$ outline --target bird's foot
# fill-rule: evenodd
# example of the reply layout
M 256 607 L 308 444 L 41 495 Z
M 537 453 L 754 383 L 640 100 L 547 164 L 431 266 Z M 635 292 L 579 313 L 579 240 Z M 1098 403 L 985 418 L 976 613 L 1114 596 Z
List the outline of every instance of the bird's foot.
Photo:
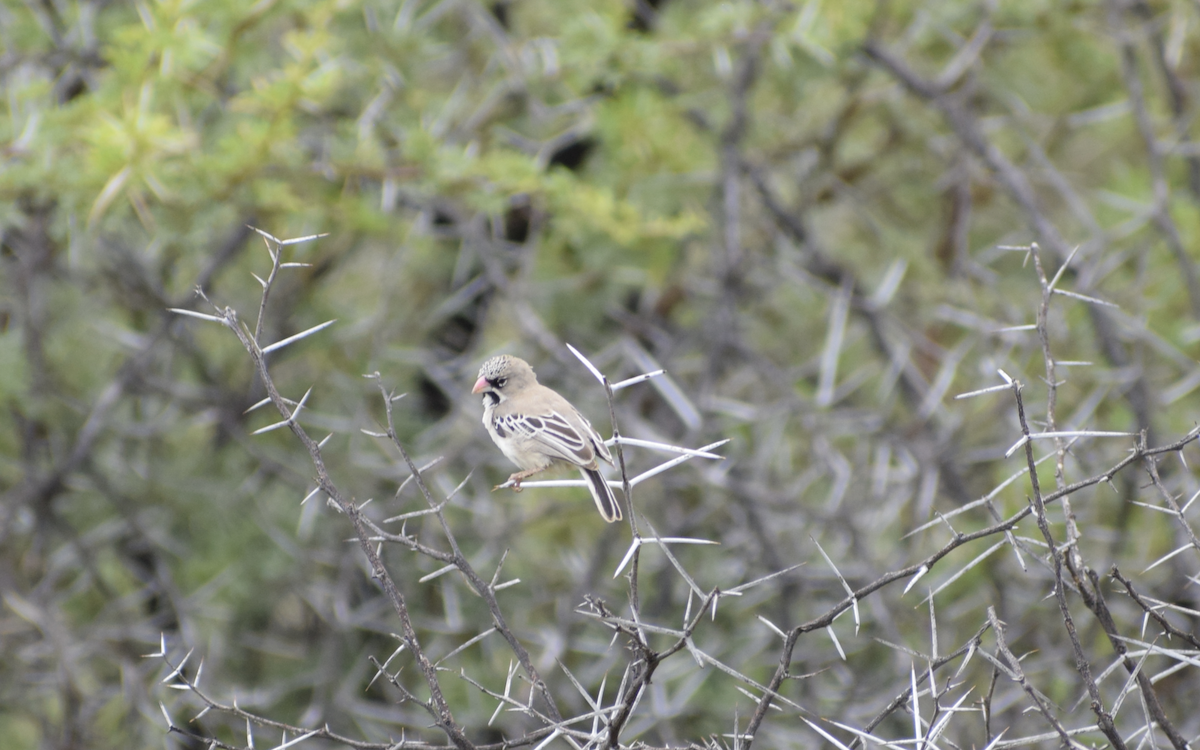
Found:
M 525 472 L 518 472 L 510 476 L 506 483 L 494 486 L 492 491 L 495 491 L 509 486 L 514 492 L 519 493 L 523 490 L 521 483 L 526 477 Z

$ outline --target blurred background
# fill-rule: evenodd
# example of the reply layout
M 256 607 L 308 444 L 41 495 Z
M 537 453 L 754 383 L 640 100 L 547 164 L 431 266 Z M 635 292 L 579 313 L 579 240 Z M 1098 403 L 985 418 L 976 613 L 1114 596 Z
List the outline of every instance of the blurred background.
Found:
M 924 559 L 951 540 L 1027 508 L 1030 491 L 1012 393 L 953 396 L 1003 383 L 998 369 L 1022 382 L 1030 428 L 1144 433 L 1150 446 L 1177 442 L 1196 426 L 1200 324 L 1200 150 L 1195 133 L 1200 7 L 1194 2 L 611 0 L 261 0 L 257 2 L 1 0 L 0 29 L 0 743 L 5 748 L 204 747 L 166 732 L 160 702 L 183 724 L 201 704 L 161 685 L 160 635 L 175 660 L 192 648 L 208 694 L 261 715 L 380 743 L 399 736 L 446 743 L 370 666 L 395 651 L 397 626 L 341 516 L 317 497 L 309 457 L 286 429 L 251 437 L 278 415 L 248 408 L 265 395 L 237 338 L 217 325 L 167 312 L 229 305 L 253 326 L 271 257 L 248 224 L 282 238 L 328 234 L 291 247 L 266 309 L 262 341 L 276 341 L 333 318 L 337 324 L 272 356 L 274 379 L 292 400 L 312 388 L 303 419 L 337 484 L 378 520 L 425 508 L 393 446 L 364 434 L 386 420 L 372 373 L 406 397 L 394 405 L 399 435 L 443 498 L 470 475 L 446 511 L 464 552 L 487 579 L 506 551 L 499 604 L 568 712 L 588 710 L 558 662 L 592 692 L 614 689 L 632 653 L 578 610 L 587 595 L 627 614 L 629 580 L 612 575 L 631 541 L 628 524 L 605 525 L 582 488 L 489 491 L 513 470 L 484 432 L 471 386 L 482 360 L 503 351 L 524 357 L 607 436 L 612 430 L 603 389 L 564 345 L 573 344 L 614 381 L 662 367 L 668 376 L 617 393 L 621 433 L 695 448 L 729 437 L 722 462 L 694 460 L 636 487 L 633 507 L 659 533 L 721 542 L 674 550 L 701 589 L 729 589 L 797 564 L 802 567 L 728 600 L 696 630 L 696 645 L 759 683 L 775 673 L 785 630 L 822 616 L 854 589 Z M 953 551 L 906 593 L 907 577 L 878 589 L 830 627 L 802 635 L 783 694 L 812 713 L 861 728 L 883 712 L 879 736 L 913 737 L 905 694 L 928 660 L 968 644 L 993 606 L 1031 682 L 1073 728 L 1093 724 L 1037 526 L 1025 519 L 1010 542 L 995 534 Z M 1139 463 L 1071 496 L 1078 538 L 1068 532 L 1061 503 L 1049 507 L 1053 530 L 1099 575 L 1121 634 L 1151 640 L 1160 632 L 1106 574 L 1115 563 L 1186 632 L 1197 632 L 1195 508 L 1173 515 Z M 760 694 L 683 651 L 663 664 L 621 740 L 733 747 Z M 943 738 L 961 748 L 1054 731 L 1020 687 L 979 657 L 937 676 L 948 706 L 966 696 Z M 425 649 L 438 659 L 492 625 L 487 609 L 456 574 L 419 581 L 442 564 L 387 545 L 383 557 L 407 598 Z M 530 720 L 496 709 L 459 671 L 500 692 L 513 655 L 495 634 L 449 659 L 442 686 L 468 736 L 481 743 L 518 733 Z M 1149 722 L 1135 697 L 1117 705 L 1128 677 L 1096 617 L 1069 593 L 1081 642 L 1120 731 L 1136 743 Z M 1043 491 L 1108 471 L 1136 445 L 1131 437 L 1070 437 L 1063 460 L 1040 463 Z M 641 616 L 677 628 L 692 601 L 688 585 L 660 550 L 646 549 L 640 568 Z M 1195 666 L 1162 653 L 1141 661 L 1179 733 L 1200 734 Z M 759 727 L 760 747 L 817 746 L 825 741 L 788 706 Z M 1195 446 L 1161 457 L 1161 486 L 1183 506 L 1198 490 Z M 243 722 L 212 712 L 190 729 L 239 748 L 248 744 Z M 1046 348 L 1034 329 L 1043 295 L 1032 242 L 1045 277 L 1073 296 L 1047 293 Z M 631 473 L 654 467 L 664 454 L 627 448 Z M 407 526 L 433 547 L 446 545 L 437 523 Z M 1035 441 L 1036 459 L 1056 454 L 1053 441 Z M 927 695 L 924 721 L 942 718 Z

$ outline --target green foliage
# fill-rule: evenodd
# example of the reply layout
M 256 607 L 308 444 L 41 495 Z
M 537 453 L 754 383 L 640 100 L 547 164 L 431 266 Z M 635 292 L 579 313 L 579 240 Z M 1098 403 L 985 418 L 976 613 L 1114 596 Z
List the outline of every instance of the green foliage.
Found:
M 503 579 L 519 578 L 498 600 L 566 710 L 587 711 L 562 662 L 593 692 L 619 682 L 631 652 L 578 610 L 585 596 L 628 614 L 627 581 L 610 579 L 629 542 L 628 528 L 603 528 L 580 489 L 490 493 L 510 470 L 478 426 L 478 400 L 466 395 L 481 359 L 513 350 L 580 406 L 606 435 L 606 405 L 588 375 L 558 342 L 570 342 L 591 355 L 613 380 L 646 370 L 631 352 L 647 350 L 700 411 L 690 428 L 681 409 L 649 384 L 619 393 L 622 432 L 695 447 L 727 436 L 729 461 L 716 468 L 689 466 L 638 485 L 634 507 L 663 535 L 711 538 L 722 543 L 677 552 L 703 590 L 723 590 L 801 562 L 809 564 L 763 590 L 724 600 L 695 644 L 764 684 L 774 672 L 781 642 L 758 616 L 787 629 L 837 607 L 846 592 L 810 541 L 817 540 L 854 587 L 923 559 L 950 533 L 942 525 L 904 536 L 942 513 L 955 532 L 974 532 L 1027 507 L 1028 477 L 955 514 L 1023 469 L 1010 393 L 955 402 L 953 395 L 998 383 L 998 368 L 1024 382 L 1032 430 L 1045 429 L 1050 394 L 1041 343 L 1031 331 L 1042 293 L 1031 261 L 1000 246 L 1039 242 L 1051 278 L 1067 259 L 1038 231 L 995 158 L 1007 160 L 1028 181 L 1036 212 L 1080 250 L 1058 287 L 1119 305 L 1054 296 L 1046 329 L 1059 374 L 1058 428 L 1148 432 L 1154 445 L 1193 429 L 1199 394 L 1192 370 L 1200 336 L 1186 275 L 1200 226 L 1192 183 L 1197 9 L 1185 3 L 291 0 L 0 4 L 0 747 L 144 747 L 162 744 L 159 700 L 180 720 L 197 706 L 157 685 L 162 634 L 174 657 L 194 647 L 217 701 L 250 692 L 253 711 L 373 740 L 445 737 L 373 673 L 399 626 L 366 573 L 344 519 L 311 493 L 314 467 L 288 431 L 249 434 L 280 419 L 270 407 L 246 412 L 266 394 L 229 330 L 166 312 L 232 306 L 251 331 L 271 258 L 246 223 L 283 238 L 326 234 L 286 249 L 259 343 L 275 342 L 335 317 L 330 329 L 271 355 L 272 373 L 287 399 L 312 390 L 305 427 L 318 439 L 332 433 L 323 457 L 338 485 L 376 520 L 424 508 L 392 447 L 365 436 L 385 419 L 374 386 L 360 374 L 409 394 L 394 404 L 398 436 L 422 462 L 445 457 L 430 475 L 436 496 L 472 476 L 446 510 L 467 556 L 486 578 L 507 552 Z M 860 626 L 831 625 L 847 657 L 807 632 L 783 693 L 818 714 L 862 725 L 907 689 L 911 659 L 872 638 L 928 652 L 928 617 L 901 581 L 874 593 Z M 944 654 L 984 624 L 986 605 L 996 605 L 1034 681 L 1062 706 L 1083 690 L 1053 599 L 1052 573 L 1024 567 L 1009 546 L 964 573 L 937 596 Z M 1076 541 L 1091 566 L 1146 571 L 1139 584 L 1195 609 L 1187 554 L 1151 565 L 1188 541 L 1177 520 L 1133 503 L 1162 504 L 1136 467 L 1074 498 L 1083 536 Z M 702 743 L 755 705 L 711 665 L 700 669 L 685 651 L 665 662 L 622 741 Z M 440 658 L 491 625 L 491 612 L 455 573 L 424 581 L 441 563 L 385 546 L 428 654 Z M 673 627 L 696 604 L 672 565 L 656 548 L 642 557 L 643 614 Z M 1108 470 L 1130 447 L 1130 439 L 1082 438 L 1063 455 L 1067 483 Z M 500 690 L 512 654 L 495 634 L 448 663 Z M 464 680 L 442 682 L 457 719 L 478 740 L 496 704 Z M 762 725 L 762 747 L 812 742 L 792 708 Z M 928 82 L 959 63 L 934 96 L 915 91 L 868 50 L 876 44 Z M 1023 735 L 1046 730 L 1018 690 L 1006 694 L 1001 720 Z M 959 548 L 928 575 L 931 589 L 987 547 Z M 241 724 L 211 717 L 192 730 L 245 745 Z M 1187 502 L 1191 472 L 1163 460 L 1166 487 Z M 1113 656 L 1094 621 L 1084 642 L 1097 671 Z M 442 528 L 428 517 L 408 522 L 419 540 L 443 547 Z M 1045 552 L 1029 519 L 1020 528 L 1025 563 Z M 1145 105 L 1135 102 L 1122 66 L 1126 38 Z M 977 726 L 951 735 L 959 745 L 988 744 Z M 512 736 L 533 726 L 515 713 L 496 725 Z M 656 456 L 627 454 L 631 472 L 649 470 Z M 1138 609 L 1121 610 L 1126 636 L 1136 638 Z M 1043 489 L 1058 482 L 1053 459 L 1037 471 Z M 984 22 L 987 44 L 960 60 Z M 1152 124 L 1154 160 L 1135 116 Z M 1067 534 L 1059 507 L 1050 509 L 1060 543 Z M 986 682 L 991 668 L 975 663 L 963 673 Z M 993 150 L 981 154 L 963 121 Z

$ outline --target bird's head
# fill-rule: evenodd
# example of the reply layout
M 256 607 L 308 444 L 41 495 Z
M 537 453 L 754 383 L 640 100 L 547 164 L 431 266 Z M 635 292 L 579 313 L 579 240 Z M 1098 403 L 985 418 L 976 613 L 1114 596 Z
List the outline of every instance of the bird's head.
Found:
M 499 355 L 484 362 L 472 390 L 473 394 L 484 393 L 486 398 L 491 398 L 493 404 L 500 403 L 511 394 L 522 388 L 537 383 L 537 378 L 530 365 L 522 359 L 509 355 Z

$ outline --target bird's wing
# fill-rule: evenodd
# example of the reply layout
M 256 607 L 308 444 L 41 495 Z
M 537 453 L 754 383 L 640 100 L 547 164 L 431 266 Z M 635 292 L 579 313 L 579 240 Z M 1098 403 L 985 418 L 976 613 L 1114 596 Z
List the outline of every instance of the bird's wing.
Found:
M 594 451 L 596 455 L 609 464 L 613 466 L 613 460 L 605 441 L 591 425 L 589 421 L 576 409 L 572 407 L 572 411 L 581 424 L 587 438 L 593 445 Z
M 581 431 L 570 419 L 556 411 L 536 415 L 513 413 L 497 416 L 494 423 L 498 433 L 503 437 L 506 432 L 518 438 L 532 441 L 548 456 L 579 466 L 587 466 L 595 460 L 594 442 L 592 438 L 593 432 L 588 425 Z

